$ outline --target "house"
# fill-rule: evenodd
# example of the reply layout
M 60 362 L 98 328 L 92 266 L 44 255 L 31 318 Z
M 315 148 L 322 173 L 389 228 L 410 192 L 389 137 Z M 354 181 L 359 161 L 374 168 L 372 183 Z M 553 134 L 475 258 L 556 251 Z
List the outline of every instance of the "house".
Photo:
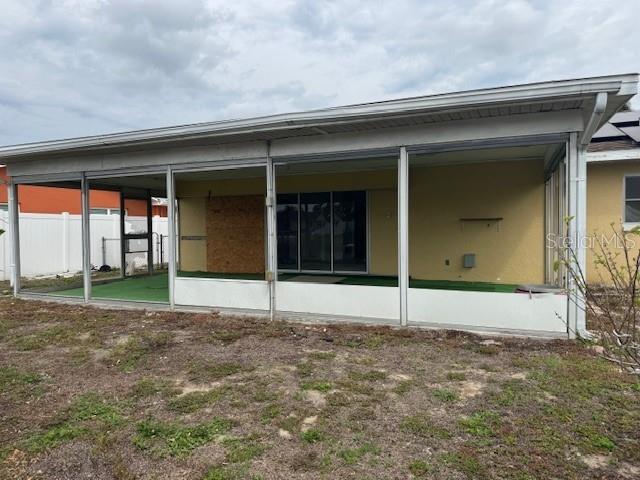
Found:
M 611 234 L 611 223 L 618 228 L 621 224 L 625 231 L 640 225 L 640 112 L 636 111 L 621 111 L 613 116 L 594 136 L 587 150 L 587 214 L 587 231 L 592 235 L 598 233 Z M 592 282 L 602 281 L 596 268 L 590 268 L 587 273 L 588 280 Z M 587 265 L 594 265 L 593 251 L 588 250 Z
M 75 189 L 25 185 L 20 188 L 20 211 L 26 213 L 62 214 L 64 212 L 75 214 L 81 214 L 80 192 Z M 90 194 L 90 206 L 92 214 L 117 215 L 120 211 L 120 194 L 114 191 L 94 190 Z M 8 192 L 7 187 L 8 179 L 6 166 L 0 165 L 0 210 L 8 211 Z M 129 206 L 128 214 L 132 216 L 146 216 L 146 203 L 142 200 L 134 200 Z M 167 213 L 166 203 L 161 199 L 154 199 L 152 207 L 152 215 L 166 217 Z
M 119 190 L 123 196 L 155 196 L 168 198 L 169 236 L 169 269 L 165 277 L 154 276 L 153 288 L 164 281 L 169 308 L 195 308 L 310 319 L 341 319 L 406 326 L 449 327 L 490 332 L 561 336 L 585 333 L 586 325 L 580 297 L 564 271 L 553 267 L 560 251 L 545 241 L 551 236 L 568 238 L 574 247 L 576 264 L 587 271 L 587 247 L 580 240 L 588 234 L 587 200 L 606 186 L 587 188 L 592 170 L 597 182 L 609 182 L 599 171 L 608 161 L 596 161 L 587 150 L 594 134 L 637 93 L 638 74 L 626 74 L 467 91 L 230 121 L 224 121 L 14 146 L 0 147 L 0 161 L 7 164 L 10 177 L 10 217 L 14 238 L 19 238 L 19 185 L 64 186 L 82 191 L 83 287 L 47 293 L 98 303 L 132 298 L 113 294 L 119 282 L 130 293 L 153 277 L 121 278 L 107 285 L 95 283 L 89 267 L 89 190 Z M 20 287 L 21 241 L 13 241 L 15 295 L 44 298 Z M 634 204 L 630 203 L 628 220 L 633 220 Z M 122 236 L 123 246 L 132 239 Z

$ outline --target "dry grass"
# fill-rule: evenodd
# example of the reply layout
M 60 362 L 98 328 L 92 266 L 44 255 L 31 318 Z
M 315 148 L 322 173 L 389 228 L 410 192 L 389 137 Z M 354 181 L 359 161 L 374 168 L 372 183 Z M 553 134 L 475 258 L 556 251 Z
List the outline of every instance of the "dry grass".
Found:
M 109 311 L 77 306 L 20 301 L 0 296 L 0 478 L 69 479 L 243 479 L 338 478 L 539 479 L 640 478 L 640 386 L 577 344 L 559 341 L 547 342 L 505 339 L 487 349 L 476 336 L 452 332 L 419 331 L 357 326 L 311 326 L 200 314 Z

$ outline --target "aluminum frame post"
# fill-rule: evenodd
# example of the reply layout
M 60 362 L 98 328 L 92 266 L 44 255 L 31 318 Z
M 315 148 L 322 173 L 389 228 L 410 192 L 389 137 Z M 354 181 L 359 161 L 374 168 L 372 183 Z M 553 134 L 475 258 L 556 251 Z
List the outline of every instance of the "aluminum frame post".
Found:
M 276 301 L 277 263 L 277 232 L 276 234 L 277 225 L 275 167 L 270 154 L 267 158 L 266 172 L 267 188 L 266 202 L 267 228 L 267 279 L 269 286 L 269 293 L 270 297 L 269 306 L 269 312 L 270 320 L 275 320 Z
M 175 288 L 176 266 L 176 234 L 175 195 L 175 186 L 174 175 L 171 167 L 169 165 L 166 172 L 167 215 L 168 229 L 168 273 L 169 303 L 172 310 L 175 308 Z
M 9 223 L 9 244 L 11 245 L 10 262 L 10 277 L 13 288 L 13 295 L 16 296 L 20 293 L 21 285 L 20 256 L 19 225 L 19 212 L 18 189 L 18 185 L 10 180 L 8 187 L 8 201 Z
M 398 161 L 398 270 L 400 305 L 400 325 L 405 326 L 408 324 L 408 295 L 409 273 L 409 236 L 408 232 L 409 226 L 409 184 L 408 163 L 409 159 L 406 147 L 402 146 L 400 149 Z
M 91 258 L 90 235 L 90 205 L 89 198 L 90 194 L 89 187 L 89 181 L 82 172 L 81 183 L 81 217 L 82 239 L 82 259 L 83 281 L 83 286 L 84 302 L 87 303 L 91 300 Z
M 567 146 L 568 150 L 568 215 L 571 220 L 568 223 L 568 233 L 570 244 L 573 249 L 573 254 L 569 260 L 573 263 L 572 269 L 579 272 L 586 279 L 587 272 L 586 265 L 586 178 L 587 173 L 586 158 L 586 151 L 579 145 L 577 132 L 571 132 Z M 569 299 L 567 320 L 569 337 L 573 339 L 577 336 L 588 337 L 589 335 L 586 329 L 586 322 L 585 299 L 583 293 L 577 288 L 575 280 L 569 274 L 567 280 L 568 295 Z

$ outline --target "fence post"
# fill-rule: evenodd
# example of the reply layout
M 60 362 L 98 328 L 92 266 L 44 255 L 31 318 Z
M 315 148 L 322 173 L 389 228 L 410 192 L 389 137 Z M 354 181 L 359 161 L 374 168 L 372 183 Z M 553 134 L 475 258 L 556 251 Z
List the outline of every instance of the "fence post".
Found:
M 62 253 L 61 257 L 62 261 L 62 271 L 67 273 L 70 269 L 70 245 L 69 247 L 70 239 L 70 227 L 69 212 L 62 212 L 61 216 L 62 224 Z
M 6 239 L 8 236 L 8 218 L 4 218 L 5 216 L 3 211 L 0 211 L 0 218 L 3 222 L 0 222 L 0 228 L 6 231 L 2 234 L 0 234 L 0 241 L 2 252 L 2 258 L 1 256 L 2 264 L 2 274 L 0 278 L 3 280 L 10 280 L 10 276 L 8 270 L 8 247 Z

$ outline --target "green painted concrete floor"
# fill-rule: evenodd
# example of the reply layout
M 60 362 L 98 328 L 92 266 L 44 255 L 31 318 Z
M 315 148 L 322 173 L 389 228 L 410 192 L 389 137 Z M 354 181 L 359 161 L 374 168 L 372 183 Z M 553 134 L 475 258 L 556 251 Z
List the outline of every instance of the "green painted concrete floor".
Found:
M 168 284 L 168 274 L 164 273 L 159 273 L 151 276 L 145 275 L 120 279 L 92 285 L 91 291 L 92 298 L 99 299 L 133 300 L 137 301 L 158 302 L 169 303 Z M 61 290 L 50 292 L 51 294 L 69 296 L 83 296 L 83 288 L 73 288 L 75 289 Z
M 92 298 L 103 299 L 129 300 L 168 303 L 168 275 L 164 273 L 160 273 L 150 276 L 144 275 L 94 284 L 92 288 Z M 410 279 L 410 288 L 438 289 L 466 291 L 501 292 L 510 293 L 516 291 L 516 285 L 485 282 L 476 282 Z M 335 284 L 380 286 L 397 287 L 397 277 L 366 275 L 346 275 L 334 274 L 330 277 L 337 277 L 342 278 Z M 207 272 L 179 272 L 179 276 L 205 278 L 218 278 L 259 280 L 264 278 L 264 274 L 230 274 Z M 71 296 L 83 296 L 83 288 L 73 288 L 48 293 L 56 295 Z M 283 273 L 278 276 L 280 281 L 289 281 L 302 274 L 292 273 Z

